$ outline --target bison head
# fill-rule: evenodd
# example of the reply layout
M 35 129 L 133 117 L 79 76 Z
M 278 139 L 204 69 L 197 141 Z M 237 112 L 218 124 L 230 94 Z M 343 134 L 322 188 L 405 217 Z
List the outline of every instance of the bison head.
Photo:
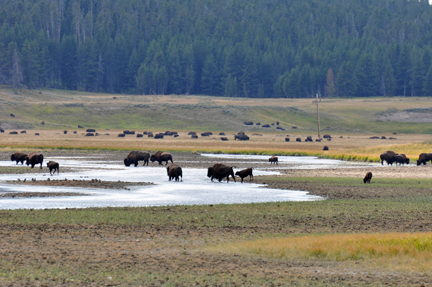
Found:
M 241 175 L 240 174 L 240 171 L 238 171 L 234 174 L 237 176 Z
M 15 161 L 15 154 L 12 154 L 11 157 L 11 161 Z
M 129 167 L 130 166 L 132 162 L 129 158 L 125 158 L 124 161 L 125 166 Z
M 208 170 L 207 176 L 210 178 L 211 176 L 212 178 L 213 172 L 213 167 L 209 167 Z
M 151 155 L 150 160 L 152 162 L 154 162 L 156 159 L 154 155 Z
M 419 160 L 417 160 L 417 166 L 421 165 L 422 162 Z

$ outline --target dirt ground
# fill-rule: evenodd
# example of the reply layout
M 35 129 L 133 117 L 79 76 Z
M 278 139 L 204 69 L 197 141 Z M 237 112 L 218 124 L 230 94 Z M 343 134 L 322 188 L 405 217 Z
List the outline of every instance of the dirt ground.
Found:
M 424 286 L 432 284 L 432 279 L 421 274 L 406 276 L 399 275 L 392 272 L 376 272 L 348 269 L 341 264 L 312 262 L 261 259 L 244 256 L 220 254 L 210 254 L 199 251 L 199 247 L 204 245 L 204 239 L 210 240 L 220 238 L 227 240 L 262 231 L 258 228 L 253 230 L 222 228 L 195 229 L 172 226 L 153 226 L 146 228 L 115 228 L 108 226 L 63 226 L 59 225 L 49 226 L 0 226 L 1 238 L 0 257 L 11 262 L 16 266 L 61 266 L 67 263 L 74 271 L 84 267 L 90 272 L 94 269 L 104 269 L 109 274 L 119 268 L 132 272 L 146 271 L 166 274 L 153 284 L 143 282 L 143 286 L 170 286 L 165 278 L 174 274 L 190 273 L 203 274 L 208 276 L 225 274 L 225 282 L 229 282 L 229 278 L 234 276 L 241 279 L 234 284 L 211 284 L 211 286 L 255 286 L 256 278 L 266 281 L 268 286 L 304 285 L 311 286 L 315 283 L 321 286 L 326 285 L 355 286 L 361 285 L 372 286 L 388 285 L 393 286 Z M 93 283 L 60 282 L 53 280 L 33 281 L 32 286 L 125 286 L 114 278 L 114 282 L 104 281 Z M 8 286 L 29 286 L 24 282 L 18 281 Z M 204 282 L 197 282 L 196 286 L 210 286 Z M 175 286 L 188 286 L 178 282 Z M 267 228 L 266 232 L 276 232 Z
M 44 226 L 32 225 L 2 224 L 0 228 L 0 259 L 19 267 L 28 266 L 50 267 L 67 265 L 73 270 L 83 270 L 104 269 L 108 274 L 120 268 L 132 273 L 144 270 L 149 273 L 166 274 L 158 280 L 143 286 L 169 286 L 168 276 L 187 273 L 210 276 L 223 274 L 228 282 L 230 277 L 241 278 L 231 284 L 208 284 L 198 280 L 195 285 L 214 286 L 256 285 L 256 279 L 264 280 L 266 286 L 303 285 L 380 286 L 384 285 L 399 286 L 425 286 L 432 285 L 432 278 L 423 274 L 402 274 L 391 272 L 350 269 L 342 263 L 330 263 L 310 261 L 291 261 L 222 254 L 209 254 L 200 250 L 207 242 L 226 241 L 252 236 L 259 233 L 268 234 L 280 234 L 281 230 L 276 226 L 264 224 L 253 228 L 226 226 L 222 228 L 190 226 L 112 226 L 108 225 L 94 226 L 75 226 L 52 224 Z M 372 184 L 358 187 L 330 186 L 313 184 L 306 181 L 276 181 L 263 176 L 254 178 L 254 183 L 264 183 L 273 188 L 308 190 L 312 194 L 319 195 L 332 199 L 353 199 L 395 197 L 402 196 L 407 189 L 400 189 L 377 187 Z M 356 168 L 335 168 L 298 170 L 280 163 L 276 169 L 291 177 L 357 177 L 361 180 L 367 171 L 372 171 L 375 178 L 428 178 L 432 170 L 431 166 L 413 166 L 391 167 L 378 165 Z M 355 226 L 357 232 L 400 231 L 418 231 L 420 224 L 430 229 L 430 226 L 413 218 L 411 221 L 397 222 L 365 223 L 354 219 L 350 221 L 342 216 L 330 222 L 314 221 L 294 222 L 283 230 L 283 233 L 344 232 Z M 96 180 L 69 181 L 61 179 L 61 173 L 58 180 L 42 181 L 17 181 L 13 184 L 43 185 L 50 186 L 57 185 L 110 188 L 126 188 L 133 183 L 121 182 L 100 182 Z M 194 153 L 174 153 L 175 162 L 184 167 L 208 167 L 218 159 L 206 158 Z M 43 286 L 122 286 L 122 282 L 114 281 L 81 282 L 46 280 L 32 281 L 30 285 Z M 46 157 L 55 156 L 80 156 L 82 152 L 62 151 L 46 152 Z M 126 152 L 109 152 L 110 160 L 123 161 Z M 432 189 L 410 189 L 411 194 L 424 195 L 432 195 Z M 29 282 L 17 280 L 0 282 L 12 286 L 28 286 Z M 249 163 L 244 160 L 231 160 L 238 168 L 249 167 Z M 256 168 L 276 168 L 264 161 L 254 166 Z M 0 160 L 6 160 L 10 155 L 5 152 L 0 154 Z M 97 152 L 95 159 L 106 156 L 106 152 Z M 42 171 L 33 168 L 34 172 L 48 172 L 45 166 Z M 174 214 L 179 207 L 167 209 Z M 188 286 L 177 282 L 175 286 Z M 0 216 L 8 216 L 4 213 L 0 212 Z

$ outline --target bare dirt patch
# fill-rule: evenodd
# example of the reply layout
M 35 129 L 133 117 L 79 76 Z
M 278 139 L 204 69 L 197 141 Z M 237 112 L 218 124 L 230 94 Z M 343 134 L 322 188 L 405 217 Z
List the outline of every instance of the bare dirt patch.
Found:
M 380 116 L 378 118 L 379 120 L 384 121 L 402 122 L 409 123 L 432 123 L 432 114 L 430 113 L 412 112 L 402 111 L 400 112 L 396 112 L 391 114 Z
M 39 197 L 49 197 L 70 196 L 87 196 L 88 194 L 69 192 L 10 192 L 6 193 L 0 194 L 0 198 L 20 198 Z

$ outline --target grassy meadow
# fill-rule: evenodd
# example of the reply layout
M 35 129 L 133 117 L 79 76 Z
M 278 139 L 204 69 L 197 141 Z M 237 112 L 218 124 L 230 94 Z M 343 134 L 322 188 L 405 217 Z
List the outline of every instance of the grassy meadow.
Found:
M 409 195 L 361 199 L 337 199 L 308 202 L 285 202 L 250 204 L 124 208 L 98 208 L 55 210 L 0 210 L 0 236 L 17 236 L 17 243 L 25 249 L 27 242 L 42 251 L 50 246 L 83 243 L 82 249 L 86 258 L 111 249 L 120 250 L 128 256 L 125 265 L 102 265 L 122 261 L 105 254 L 97 262 L 63 261 L 52 254 L 20 259 L 21 264 L 15 264 L 13 260 L 0 259 L 0 284 L 17 282 L 44 285 L 138 285 L 189 286 L 193 285 L 226 286 L 246 285 L 253 286 L 275 285 L 326 286 L 344 286 L 348 283 L 370 285 L 383 285 L 387 280 L 374 277 L 364 283 L 362 275 L 376 272 L 386 274 L 394 272 L 401 278 L 409 278 L 392 285 L 403 285 L 411 279 L 432 278 L 431 267 L 432 238 L 431 179 L 413 179 L 408 177 L 399 179 L 374 178 L 372 187 L 377 191 L 397 189 Z M 242 154 L 314 155 L 319 157 L 363 161 L 378 161 L 380 153 L 390 150 L 405 154 L 414 161 L 420 152 L 431 152 L 432 130 L 428 117 L 432 98 L 324 99 L 320 102 L 321 135 L 328 133 L 333 137 L 331 141 L 304 143 L 305 136 L 317 137 L 316 107 L 310 99 L 257 99 L 170 95 L 166 96 L 97 94 L 56 90 L 17 90 L 2 88 L 0 92 L 0 123 L 5 132 L 0 134 L 0 150 L 4 152 L 41 150 L 50 152 L 72 150 L 90 154 L 101 151 L 142 149 L 150 151 L 235 153 Z M 330 189 L 348 191 L 365 187 L 357 178 L 341 177 L 297 177 L 281 176 L 271 179 L 275 181 L 307 182 L 309 187 L 326 185 Z M 179 138 L 166 137 L 162 140 L 129 135 L 118 139 L 117 134 L 127 129 L 139 132 L 175 130 L 179 132 Z M 267 267 L 256 267 L 258 260 L 266 260 L 263 264 L 300 266 L 303 271 L 291 270 L 292 274 L 267 272 Z M 217 269 L 199 267 L 204 262 L 195 262 L 183 268 L 182 263 L 189 254 L 220 259 L 204 259 Z M 178 259 L 175 268 L 147 270 L 141 266 L 153 266 L 156 261 L 170 262 L 170 255 Z M 340 275 L 309 276 L 317 267 L 331 269 L 336 267 Z M 263 124 L 279 123 L 285 130 L 276 130 L 276 125 L 266 128 L 244 125 L 245 120 Z M 190 131 L 213 131 L 213 136 L 192 139 L 186 134 Z M 426 120 L 402 121 L 408 110 L 417 113 Z M 249 142 L 234 141 L 234 134 L 243 130 L 250 138 Z M 227 261 L 237 262 L 242 269 L 236 269 L 230 274 L 226 272 Z M 85 137 L 86 128 L 95 128 L 100 136 Z M 0 172 L 18 173 L 18 167 L 3 167 Z M 360 274 L 346 281 L 344 270 Z M 229 139 L 226 143 L 220 140 L 219 132 L 224 132 Z M 26 134 L 10 135 L 11 130 L 26 130 Z M 155 250 L 167 252 L 167 257 L 157 257 Z M 138 261 L 138 249 L 147 261 Z M 388 139 L 370 139 L 371 136 L 384 136 Z M 295 137 L 301 137 L 303 142 L 295 142 Z M 128 241 L 124 248 L 119 240 Z M 388 120 L 399 116 L 401 121 Z M 284 141 L 288 134 L 291 142 Z M 325 144 L 329 151 L 322 151 Z

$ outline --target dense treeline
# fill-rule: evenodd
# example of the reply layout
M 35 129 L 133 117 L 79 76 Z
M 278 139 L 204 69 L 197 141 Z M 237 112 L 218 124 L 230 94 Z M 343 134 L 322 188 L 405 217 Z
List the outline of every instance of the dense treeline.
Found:
M 219 0 L 0 0 L 0 84 L 31 88 L 48 87 L 97 92 L 152 94 L 198 94 L 251 97 L 313 97 L 317 92 L 325 96 L 356 97 L 383 96 L 432 96 L 432 9 L 426 0 L 404 0 Z

